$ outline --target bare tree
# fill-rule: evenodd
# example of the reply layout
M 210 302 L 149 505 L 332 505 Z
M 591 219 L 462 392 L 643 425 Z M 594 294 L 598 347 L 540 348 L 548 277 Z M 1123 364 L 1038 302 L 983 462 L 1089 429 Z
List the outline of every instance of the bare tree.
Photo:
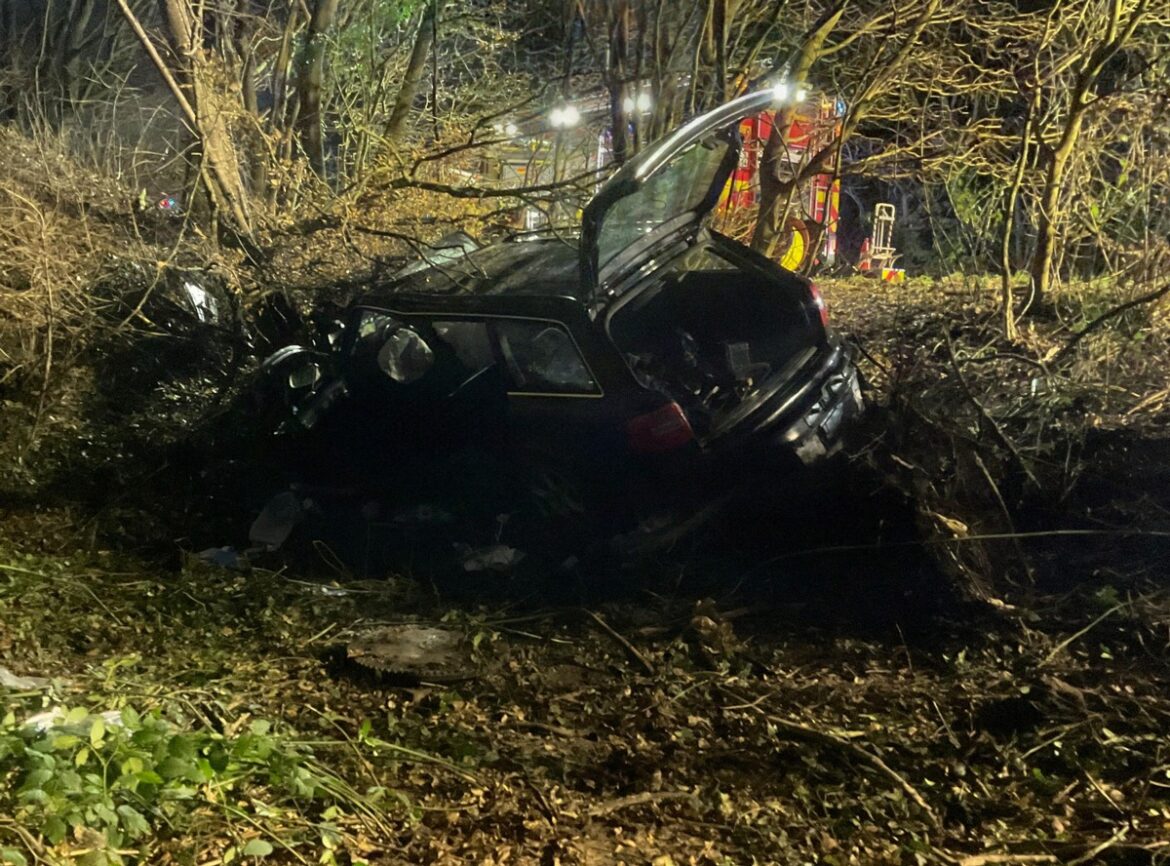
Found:
M 1049 109 L 1057 115 L 1049 125 L 1053 132 L 1052 136 L 1044 135 L 1037 144 L 1045 173 L 1036 213 L 1036 246 L 1031 265 L 1032 302 L 1038 306 L 1046 301 L 1051 288 L 1058 227 L 1061 221 L 1061 195 L 1067 168 L 1080 140 L 1087 112 L 1099 97 L 1096 90 L 1106 66 L 1129 41 L 1145 18 L 1150 0 L 1138 0 L 1127 13 L 1125 0 L 1102 0 L 1102 3 L 1081 7 L 1075 12 L 1060 2 L 1053 7 L 1053 16 L 1068 14 L 1077 21 L 1074 31 L 1074 41 L 1066 56 L 1056 58 L 1049 82 L 1037 83 L 1041 87 L 1047 84 Z M 1071 88 L 1066 88 L 1059 73 L 1068 66 L 1076 70 Z

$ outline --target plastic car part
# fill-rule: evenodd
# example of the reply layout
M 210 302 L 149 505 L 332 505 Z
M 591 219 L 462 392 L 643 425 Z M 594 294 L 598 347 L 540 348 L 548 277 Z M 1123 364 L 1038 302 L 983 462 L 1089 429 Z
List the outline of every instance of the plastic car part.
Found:
M 678 403 L 673 401 L 651 412 L 637 416 L 627 423 L 628 444 L 632 452 L 644 454 L 666 452 L 683 446 L 694 440 L 694 432 L 686 415 Z
M 829 323 L 829 312 L 828 305 L 819 287 L 814 283 L 809 282 L 809 290 L 819 314 L 822 326 L 828 327 Z

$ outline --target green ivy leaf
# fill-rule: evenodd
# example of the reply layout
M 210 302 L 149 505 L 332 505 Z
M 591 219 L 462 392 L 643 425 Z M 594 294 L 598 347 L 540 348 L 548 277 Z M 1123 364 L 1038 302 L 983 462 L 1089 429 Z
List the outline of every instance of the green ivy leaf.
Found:
M 60 817 L 56 815 L 50 815 L 45 820 L 41 827 L 41 834 L 53 845 L 58 845 L 65 837 L 68 829 L 64 820 Z
M 196 748 L 192 738 L 184 736 L 177 736 L 172 739 L 168 745 L 168 753 L 173 757 L 186 760 L 193 760 L 196 755 Z
M 95 719 L 90 731 L 90 745 L 95 749 L 100 748 L 103 742 L 104 736 L 106 730 L 104 721 L 100 716 Z
M 38 769 L 28 773 L 19 791 L 22 793 L 42 788 L 45 783 L 54 776 L 50 769 Z

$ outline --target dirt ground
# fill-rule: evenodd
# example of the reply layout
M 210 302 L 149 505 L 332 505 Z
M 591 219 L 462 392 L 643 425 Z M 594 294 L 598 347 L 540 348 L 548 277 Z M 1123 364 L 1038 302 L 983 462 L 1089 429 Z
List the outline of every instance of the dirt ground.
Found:
M 315 559 L 242 573 L 211 567 L 186 554 L 158 559 L 111 548 L 90 512 L 66 506 L 6 513 L 0 544 L 0 668 L 28 681 L 2 692 L 10 713 L 0 728 L 0 862 L 217 864 L 263 858 L 280 863 L 799 864 L 1140 864 L 1170 862 L 1170 601 L 1166 589 L 1165 485 L 1158 441 L 1139 432 L 1080 453 L 1086 481 L 1060 512 L 1025 511 L 1004 560 L 1026 556 L 1045 592 L 993 573 L 990 596 L 963 592 L 964 551 L 980 530 L 967 513 L 941 511 L 926 488 L 893 481 L 898 461 L 926 469 L 916 450 L 887 431 L 883 414 L 833 474 L 799 495 L 780 490 L 737 509 L 697 542 L 596 582 L 500 575 L 469 584 L 419 568 L 359 580 L 321 551 Z M 462 672 L 440 685 L 369 673 L 344 660 L 346 641 L 368 629 L 391 623 L 429 624 L 461 635 Z M 828 286 L 835 313 L 873 357 L 869 378 L 888 390 L 895 339 L 927 331 L 938 311 L 906 308 L 895 288 Z M 23 721 L 54 706 L 79 707 L 72 739 L 27 733 Z M 1147 484 L 1123 497 L 1107 476 L 1140 449 Z M 77 769 L 77 787 L 29 774 L 43 753 Z M 95 735 L 94 713 L 121 712 L 109 728 Z M 165 729 L 170 742 L 149 753 L 147 733 Z M 117 834 L 94 837 L 109 807 Z M 81 814 L 57 835 L 50 818 Z M 220 766 L 211 758 L 224 747 L 236 758 Z M 187 754 L 204 775 L 183 776 Z M 146 821 L 132 826 L 124 806 Z

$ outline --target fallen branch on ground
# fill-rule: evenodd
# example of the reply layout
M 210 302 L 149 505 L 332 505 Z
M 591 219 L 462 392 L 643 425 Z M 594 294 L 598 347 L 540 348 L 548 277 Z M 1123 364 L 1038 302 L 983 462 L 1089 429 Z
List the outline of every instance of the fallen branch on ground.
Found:
M 941 829 L 941 820 L 917 790 L 900 774 L 883 761 L 879 756 L 852 742 L 839 736 L 779 717 L 770 715 L 765 718 L 777 728 L 791 736 L 842 749 L 866 762 L 895 782 L 914 803 L 928 816 L 935 827 Z
M 623 646 L 627 653 L 643 667 L 652 677 L 655 673 L 653 666 L 628 640 L 609 625 L 601 616 L 589 610 L 584 611 L 604 630 L 612 637 Z
M 663 801 L 684 799 L 691 800 L 695 799 L 694 795 L 688 792 L 643 792 L 606 801 L 590 808 L 586 813 L 592 817 L 600 817 L 623 809 L 641 805 L 646 805 Z
M 1071 338 L 1051 359 L 1052 363 L 1056 363 L 1068 356 L 1079 343 L 1084 338 L 1102 326 L 1108 321 L 1135 307 L 1155 301 L 1170 293 L 1170 282 L 1156 290 L 1119 305 L 1107 311 L 1091 321 Z

